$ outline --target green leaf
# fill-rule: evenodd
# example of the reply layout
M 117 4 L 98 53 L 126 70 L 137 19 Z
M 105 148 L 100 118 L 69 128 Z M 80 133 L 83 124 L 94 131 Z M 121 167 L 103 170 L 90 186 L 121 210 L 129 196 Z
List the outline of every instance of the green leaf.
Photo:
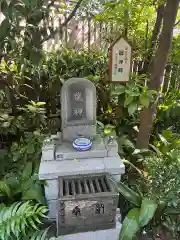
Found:
M 6 207 L 7 206 L 3 203 L 1 203 L 0 206 L 0 211 Z
M 171 139 L 173 136 L 173 134 L 171 130 L 167 129 L 162 132 L 162 136 L 166 139 Z
M 125 91 L 125 87 L 121 85 L 117 87 L 115 91 L 116 94 L 120 94 L 119 95 L 124 93 Z
M 164 213 L 167 215 L 179 215 L 180 213 L 180 209 L 178 209 L 171 207 L 169 207 L 165 209 Z
M 137 103 L 131 103 L 128 107 L 128 111 L 129 115 L 133 115 L 138 108 L 138 107 Z
M 158 134 L 159 137 L 162 142 L 166 147 L 167 145 L 168 147 L 169 143 L 166 139 L 165 137 L 160 134 Z
M 96 121 L 97 125 L 99 125 L 103 130 L 105 126 L 102 122 L 99 121 Z
M 132 240 L 133 238 L 136 234 L 140 228 L 139 223 L 139 218 L 140 210 L 139 208 L 135 208 L 131 210 L 130 210 L 128 214 L 125 218 L 122 225 L 122 229 L 120 234 L 120 238 L 118 239 L 123 240 Z
M 127 200 L 136 206 L 141 206 L 142 199 L 140 195 L 125 185 L 124 183 L 120 182 L 117 184 L 117 188 L 118 192 L 122 194 L 126 200 Z
M 129 165 L 133 168 L 142 176 L 143 176 L 143 174 L 140 169 L 139 169 L 133 164 L 129 161 L 124 159 L 122 159 L 122 161 L 124 164 L 128 164 Z
M 147 96 L 142 94 L 141 96 L 140 94 L 140 99 L 139 97 L 140 102 L 143 106 L 147 108 L 148 107 L 150 102 L 150 98 Z
M 0 228 L 1 226 L 0 233 L 0 239 L 4 240 L 11 239 L 26 239 L 27 232 L 29 232 L 29 230 L 33 228 L 37 228 L 39 226 L 40 218 L 41 220 L 43 216 L 44 218 L 44 213 L 48 211 L 46 207 L 39 204 L 34 205 L 32 204 L 28 201 L 29 202 L 20 202 L 12 204 L 10 207 L 3 208 L 0 212 Z M 42 233 L 41 232 L 41 237 L 43 236 L 44 237 Z M 35 238 L 39 240 L 41 239 L 39 238 Z
M 0 37 L 0 41 L 3 41 L 8 33 L 9 33 L 9 30 L 11 26 L 9 20 L 6 18 L 5 18 L 0 25 L 0 34 L 1 32 Z
M 133 90 L 129 89 L 125 91 L 127 94 L 134 97 L 135 96 L 139 96 L 140 94 L 139 89 L 136 89 L 136 91 L 131 91 Z
M 152 219 L 154 216 L 157 209 L 158 204 L 153 200 L 147 199 L 149 198 L 144 198 L 142 201 L 140 212 L 139 221 L 140 226 L 143 227 L 147 225 Z
M 133 155 L 137 155 L 142 153 L 146 153 L 149 152 L 149 149 L 135 149 L 133 153 L 131 154 Z
M 2 181 L 4 180 L 0 181 L 0 196 L 6 196 L 10 197 L 11 195 L 11 190 L 9 186 L 6 181 Z
M 33 184 L 32 185 L 29 189 L 28 189 L 22 193 L 22 198 L 25 200 L 36 200 L 40 203 L 45 204 L 45 200 L 41 184 L 37 183 Z
M 0 125 L 4 128 L 9 128 L 11 124 L 10 122 L 5 122 Z
M 29 154 L 33 154 L 35 150 L 34 149 L 34 144 L 33 144 L 30 142 L 27 146 L 27 153 Z
M 42 106 L 46 104 L 45 102 L 37 102 L 36 105 L 38 106 Z
M 134 97 L 130 95 L 126 95 L 125 101 L 124 105 L 127 106 L 133 101 Z
M 152 151 L 155 151 L 158 155 L 162 155 L 161 151 L 153 145 L 151 144 L 148 145 L 154 150 Z
M 130 141 L 126 135 L 124 135 L 120 137 L 119 136 L 118 141 L 119 145 L 126 147 L 128 147 L 134 149 L 135 149 L 135 147 L 133 143 L 133 142 Z
M 22 181 L 29 180 L 27 179 L 31 178 L 33 168 L 32 163 L 33 162 L 28 162 L 24 169 L 21 177 Z

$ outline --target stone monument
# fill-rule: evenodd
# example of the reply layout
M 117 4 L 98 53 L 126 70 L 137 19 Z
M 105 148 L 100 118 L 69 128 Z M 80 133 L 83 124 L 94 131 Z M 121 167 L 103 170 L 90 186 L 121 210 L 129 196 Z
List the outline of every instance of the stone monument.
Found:
M 79 79 L 74 78 L 70 79 L 63 85 L 61 93 L 61 108 L 62 112 L 61 116 L 62 120 L 62 137 L 63 141 L 68 141 L 70 142 L 78 137 L 82 136 L 86 136 L 91 139 L 95 138 L 96 134 L 96 89 L 92 82 L 88 80 L 84 79 Z
M 59 185 L 58 181 L 59 177 L 66 177 L 74 175 L 82 176 L 86 174 L 101 174 L 105 173 L 111 175 L 116 181 L 120 181 L 121 177 L 125 170 L 123 163 L 118 154 L 118 146 L 115 139 L 107 137 L 103 138 L 97 134 L 96 127 L 96 89 L 93 83 L 87 79 L 83 78 L 71 78 L 64 83 L 61 92 L 61 109 L 62 131 L 57 133 L 56 135 L 52 135 L 51 138 L 45 140 L 42 150 L 42 157 L 39 172 L 39 178 L 47 181 L 47 185 L 45 187 L 45 194 L 49 208 L 49 218 L 55 220 L 57 216 L 57 210 L 59 191 Z M 78 151 L 73 148 L 73 141 L 80 137 L 91 139 L 92 147 L 87 151 Z

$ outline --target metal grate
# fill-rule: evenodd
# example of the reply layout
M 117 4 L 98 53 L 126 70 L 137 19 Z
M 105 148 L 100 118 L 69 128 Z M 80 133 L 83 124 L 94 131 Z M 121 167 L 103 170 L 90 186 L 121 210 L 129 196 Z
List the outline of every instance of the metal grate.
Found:
M 104 176 L 88 177 L 74 178 L 59 178 L 60 197 L 69 196 L 74 196 L 80 194 L 92 194 L 106 192 L 112 192 L 113 190 L 108 178 L 106 175 L 102 175 Z

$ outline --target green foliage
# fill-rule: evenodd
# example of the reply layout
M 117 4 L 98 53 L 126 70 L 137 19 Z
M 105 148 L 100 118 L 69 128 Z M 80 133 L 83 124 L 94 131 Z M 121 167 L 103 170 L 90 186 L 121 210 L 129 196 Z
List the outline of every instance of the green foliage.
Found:
M 23 133 L 25 137 L 21 137 L 19 141 L 17 140 L 13 142 L 9 148 L 9 149 L 4 150 L 0 156 L 1 162 L 0 172 L 0 176 L 4 176 L 7 173 L 13 172 L 17 174 L 18 175 L 22 172 L 24 168 L 29 162 L 33 162 L 33 167 L 37 169 L 39 165 L 41 154 L 42 143 L 44 138 L 44 136 L 40 134 L 39 130 L 32 133 Z
M 151 200 L 147 198 L 143 198 L 140 210 L 139 221 L 139 223 L 140 227 L 144 227 L 145 226 L 151 221 L 154 216 L 158 205 L 157 204 L 154 200 Z
M 33 169 L 33 165 L 32 162 L 28 162 L 26 166 L 22 170 L 22 175 L 19 170 L 19 168 L 15 174 L 15 172 L 7 173 L 4 177 L 0 182 L 0 202 L 2 201 L 7 204 L 10 204 L 16 201 L 27 200 L 34 200 L 42 204 L 46 203 L 44 196 L 43 188 L 44 182 L 39 180 L 38 176 L 36 172 L 35 173 L 36 169 Z
M 148 87 L 144 85 L 145 81 L 147 80 L 146 77 L 147 76 L 141 75 L 139 76 L 132 76 L 132 79 L 125 85 L 127 86 L 117 86 L 116 89 L 113 94 L 116 96 L 116 95 L 120 95 L 120 99 L 119 101 L 124 99 L 124 108 L 125 106 L 128 110 L 129 115 L 133 115 L 139 108 L 139 110 L 142 109 L 144 107 L 148 107 L 153 99 L 153 96 L 155 96 L 156 92 L 148 89 Z
M 152 196 L 158 196 L 158 199 L 161 201 L 167 202 L 169 207 L 173 207 L 178 208 L 180 209 L 179 192 L 179 188 L 180 180 L 179 176 L 180 170 L 179 164 L 180 158 L 180 150 L 176 149 L 174 149 L 162 156 L 153 156 L 146 158 L 145 163 L 148 173 L 148 178 L 150 182 L 150 184 L 148 190 L 148 194 Z
M 164 155 L 174 149 L 180 149 L 180 138 L 179 140 L 180 135 L 172 132 L 171 130 L 167 129 L 168 130 L 164 130 L 161 134 L 157 134 L 157 138 L 154 139 L 153 145 L 150 146 L 159 154 L 163 154 Z
M 29 131 L 27 130 L 35 131 L 36 129 L 40 129 L 45 128 L 46 121 L 45 113 L 45 109 L 40 105 L 45 103 L 38 102 L 36 103 L 32 101 L 31 102 L 23 107 L 15 109 L 19 112 L 14 116 L 8 112 L 8 109 L 1 110 L 0 115 L 0 134 L 3 135 L 9 135 L 7 134 L 18 135 L 23 136 L 23 133 Z
M 123 240 L 132 240 L 135 235 L 139 229 L 139 215 L 140 213 L 139 208 L 134 208 L 132 209 L 131 209 L 124 220 L 122 228 L 120 235 L 120 239 Z
M 126 239 L 132 239 L 140 229 L 146 229 L 152 228 L 155 235 L 163 233 L 165 230 L 171 233 L 172 239 L 178 239 L 180 228 L 179 229 L 178 217 L 180 212 L 179 181 L 180 170 L 179 166 L 180 156 L 180 151 L 175 149 L 164 155 L 151 154 L 151 156 L 145 158 L 144 164 L 147 174 L 147 178 L 141 179 L 139 183 L 140 184 L 136 183 L 136 188 L 137 192 L 121 183 L 118 184 L 117 189 L 124 197 L 128 201 L 132 204 L 131 207 L 135 206 L 137 210 L 131 209 L 123 222 L 123 226 L 121 234 Z M 126 231 L 129 225 L 134 224 L 131 231 Z
M 28 238 L 27 239 L 40 239 L 45 239 L 44 235 L 37 233 L 39 232 L 38 227 L 41 223 L 42 219 L 47 217 L 45 215 L 47 211 L 47 208 L 41 205 L 37 204 L 35 205 L 28 201 L 26 202 L 20 202 L 12 204 L 10 207 L 5 207 L 1 209 L 0 214 L 0 239 L 2 240 L 15 239 L 26 239 L 26 238 L 27 236 L 27 232 L 32 233 L 28 235 L 32 237 Z M 34 231 L 36 231 L 36 235 L 35 237 Z M 34 237 L 31 236 L 34 234 Z M 39 238 L 38 237 L 39 234 Z
M 157 132 L 161 132 L 165 129 L 171 128 L 174 131 L 178 133 L 180 133 L 179 130 L 180 123 L 179 119 L 180 115 L 180 105 L 179 101 L 180 97 L 180 93 L 179 89 L 173 89 L 168 92 L 164 94 L 158 107 L 158 109 L 155 121 L 154 130 L 157 134 Z
M 124 196 L 126 200 L 130 202 L 134 205 L 136 206 L 140 206 L 142 201 L 141 197 L 140 195 L 129 188 L 124 184 L 121 182 L 119 182 L 118 185 L 118 192 L 119 192 Z

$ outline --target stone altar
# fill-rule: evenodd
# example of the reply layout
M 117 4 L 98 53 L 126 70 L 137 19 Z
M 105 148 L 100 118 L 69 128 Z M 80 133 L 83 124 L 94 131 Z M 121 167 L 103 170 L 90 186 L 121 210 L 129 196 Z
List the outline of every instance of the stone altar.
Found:
M 118 145 L 115 139 L 110 139 L 107 137 L 103 138 L 96 133 L 96 88 L 92 82 L 83 78 L 73 78 L 66 81 L 62 87 L 61 96 L 61 106 L 62 132 L 58 132 L 56 135 L 52 135 L 50 139 L 45 139 L 42 151 L 42 157 L 39 172 L 39 179 L 46 180 L 47 184 L 45 187 L 45 195 L 48 202 L 49 210 L 49 218 L 55 220 L 57 216 L 58 188 L 58 178 L 62 176 L 78 175 L 102 173 L 109 173 L 116 181 L 120 181 L 122 175 L 125 171 L 125 167 L 118 154 Z M 72 143 L 75 139 L 82 136 L 91 139 L 92 143 L 92 148 L 87 151 L 77 151 L 73 148 Z

